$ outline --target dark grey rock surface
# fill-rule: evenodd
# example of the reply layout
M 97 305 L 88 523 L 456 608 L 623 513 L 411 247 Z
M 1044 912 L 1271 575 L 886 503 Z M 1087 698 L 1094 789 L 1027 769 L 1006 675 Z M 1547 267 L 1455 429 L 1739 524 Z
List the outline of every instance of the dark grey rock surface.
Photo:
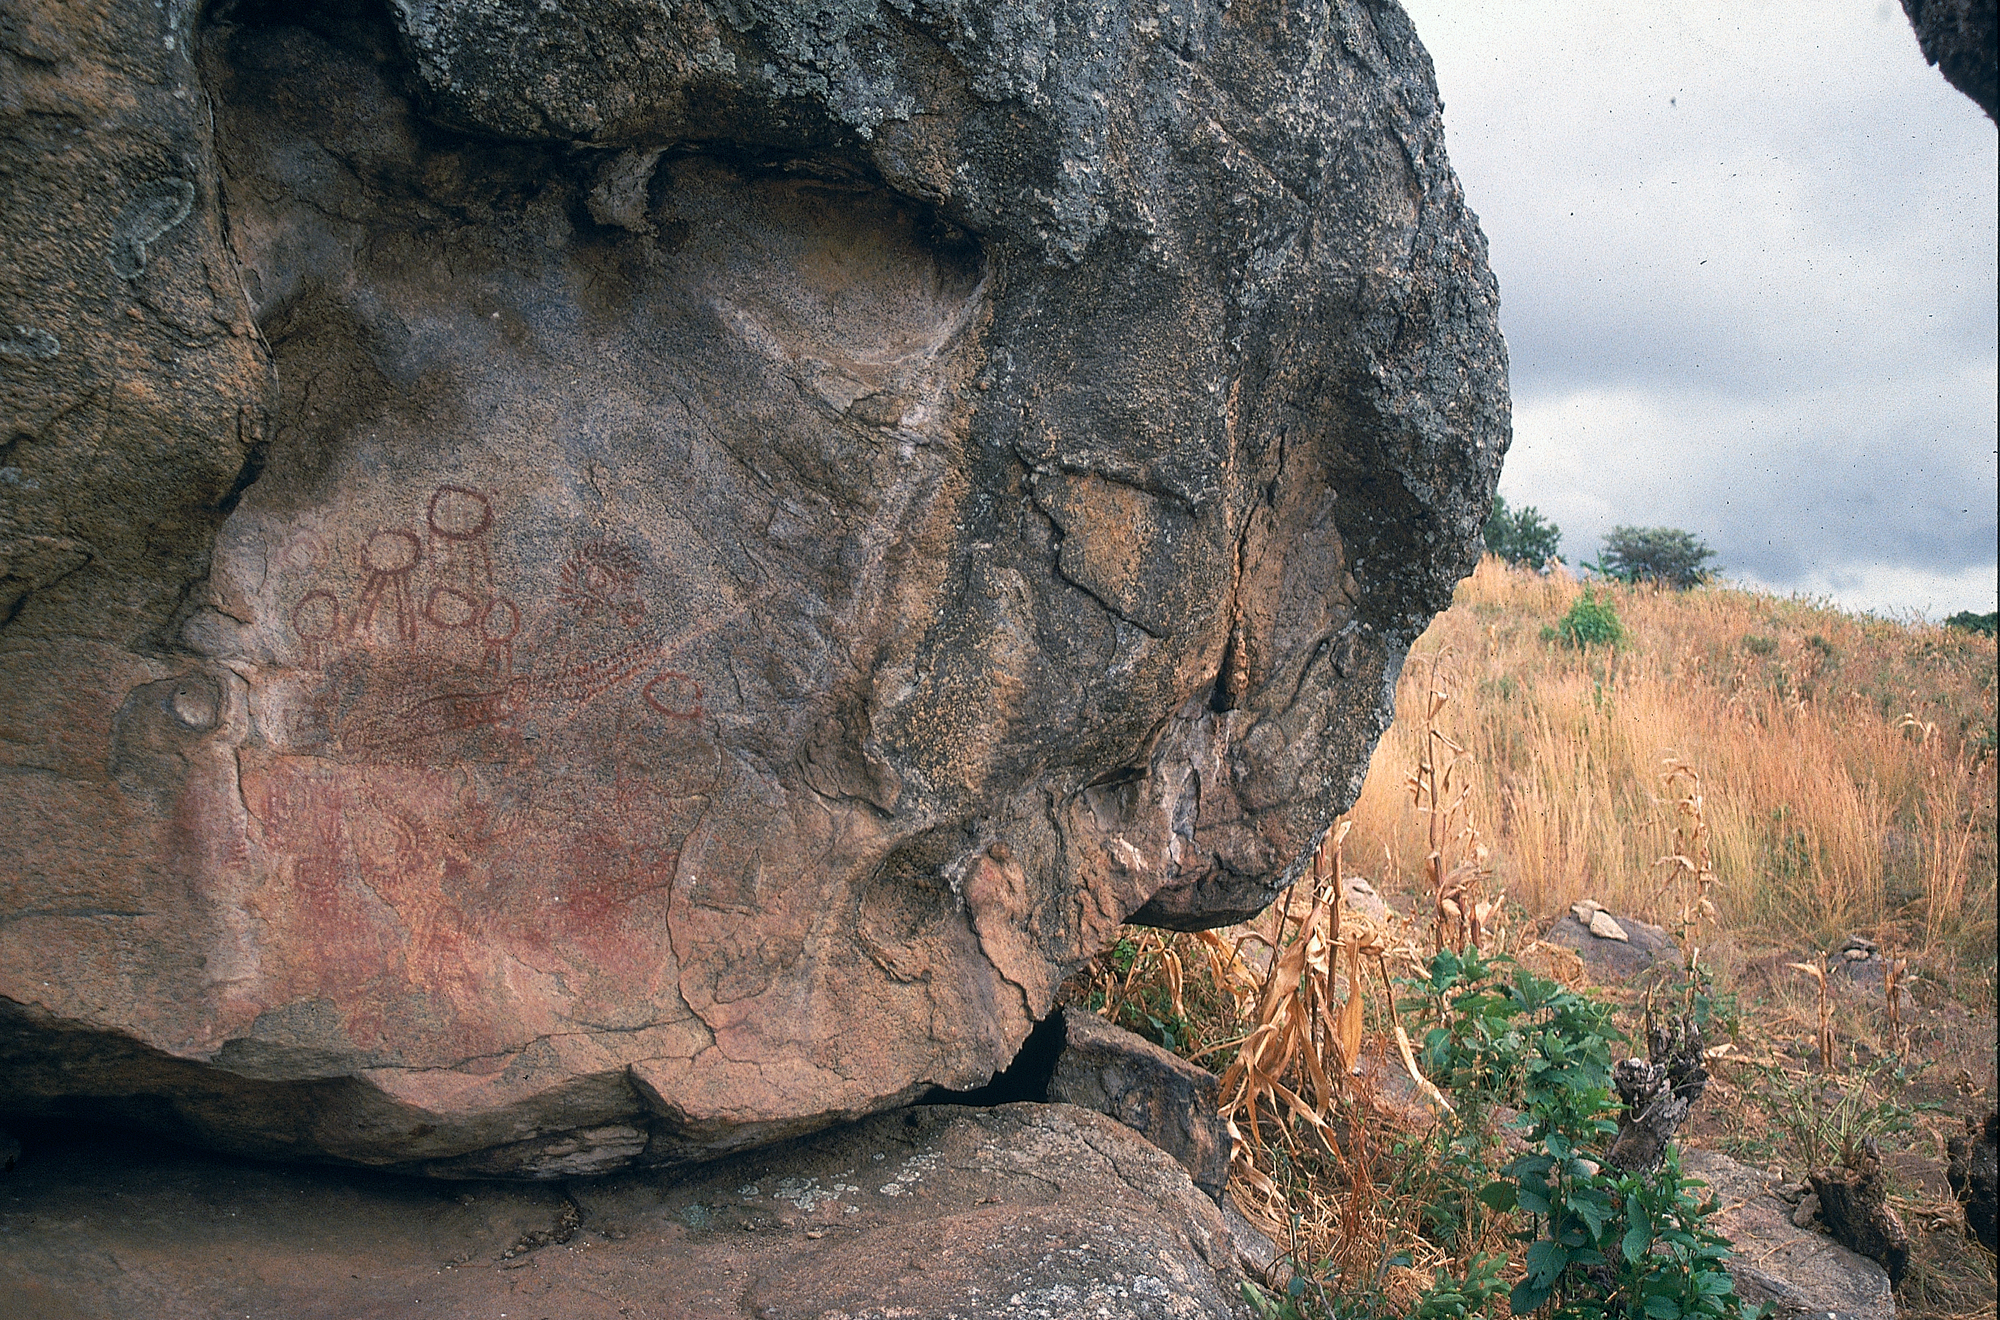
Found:
M 1949 83 L 1985 110 L 1990 119 L 2000 122 L 2000 4 L 1993 0 L 1901 0 L 1926 61 L 1937 68 Z
M 1174 1162 L 1118 1123 L 1069 1106 L 1011 1105 L 997 1109 L 919 1108 L 707 1166 L 676 1180 L 638 1172 L 553 1185 L 436 1182 L 352 1170 L 252 1164 L 147 1144 L 33 1140 L 21 1167 L 0 1182 L 0 1315 L 45 1320 L 216 1320 L 409 1320 L 509 1316 L 571 1320 L 888 1320 L 897 1317 L 1231 1320 L 1244 1315 L 1237 1244 L 1221 1213 Z
M 5 28 L 0 462 L 0 819 L 0 1113 L 98 1112 L 230 1149 L 476 1176 L 552 1177 L 709 1157 L 984 1080 L 1008 1061 L 1063 979 L 1130 917 L 1185 929 L 1234 921 L 1266 904 L 1357 792 L 1406 648 L 1471 564 L 1508 433 L 1504 354 L 1483 240 L 1447 163 L 1431 64 L 1394 3 L 646 4 L 624 1 L 183 6 L 21 0 Z
M 1996 1228 L 1996 1204 L 2000 1202 L 2000 1113 L 1990 1111 L 1982 1122 L 1964 1118 L 1964 1130 L 1948 1138 L 1947 1181 L 1962 1209 L 1966 1235 L 1980 1242 L 1989 1252 L 2000 1248 L 2000 1232 Z
M 1049 1084 L 1048 1100 L 1095 1110 L 1131 1127 L 1186 1168 L 1197 1187 L 1219 1199 L 1228 1180 L 1234 1145 L 1221 1115 L 1218 1079 L 1214 1074 L 1086 1010 L 1072 1006 L 1063 1010 L 1065 1038 Z
M 1629 917 L 1613 916 L 1628 938 L 1623 941 L 1596 936 L 1572 914 L 1566 913 L 1554 924 L 1543 938 L 1550 943 L 1575 950 L 1588 970 L 1601 979 L 1607 978 L 1626 979 L 1658 966 L 1673 967 L 1679 965 L 1680 953 L 1672 938 L 1661 928 Z

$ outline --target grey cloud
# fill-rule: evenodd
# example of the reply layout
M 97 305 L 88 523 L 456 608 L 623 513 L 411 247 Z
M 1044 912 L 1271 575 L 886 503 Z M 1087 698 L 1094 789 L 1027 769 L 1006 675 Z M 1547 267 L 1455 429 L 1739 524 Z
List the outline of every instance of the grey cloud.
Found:
M 1511 502 L 1536 505 L 1564 527 L 1570 557 L 1592 558 L 1613 523 L 1684 526 L 1703 533 L 1733 571 L 1779 586 L 1933 574 L 1979 609 L 1993 606 L 1978 570 L 1995 562 L 1996 175 L 1992 124 L 1924 65 L 1897 5 L 1833 9 L 1803 0 L 1748 6 L 1701 0 L 1670 6 L 1553 0 L 1470 7 L 1448 0 L 1417 0 L 1409 6 L 1437 65 L 1452 158 L 1489 235 L 1512 362 L 1517 439 L 1501 485 Z
M 1964 417 L 1953 411 L 1906 402 L 1894 418 L 1855 425 L 1852 414 L 1866 411 L 1867 400 L 1834 393 L 1802 399 L 1799 420 L 1710 395 L 1651 393 L 1630 396 L 1616 409 L 1584 396 L 1562 411 L 1527 411 L 1519 440 L 1522 474 L 1510 472 L 1502 487 L 1516 503 L 1535 503 L 1565 530 L 1564 552 L 1574 561 L 1595 557 L 1603 533 L 1616 523 L 1680 526 L 1702 534 L 1729 570 L 1782 586 L 1840 567 L 1884 562 L 1951 575 L 1992 563 L 2000 526 L 1992 497 L 1992 437 L 1983 443 Z

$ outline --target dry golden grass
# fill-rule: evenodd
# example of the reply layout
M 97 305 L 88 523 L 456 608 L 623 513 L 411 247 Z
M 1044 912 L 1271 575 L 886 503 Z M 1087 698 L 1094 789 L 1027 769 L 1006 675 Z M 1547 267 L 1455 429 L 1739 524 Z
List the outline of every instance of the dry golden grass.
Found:
M 1596 586 L 1626 625 L 1624 645 L 1583 651 L 1545 637 L 1582 589 L 1568 576 L 1541 577 L 1489 557 L 1415 646 L 1398 694 L 1398 719 L 1379 745 L 1346 848 L 1351 868 L 1402 894 L 1426 894 L 1431 821 L 1411 808 L 1407 768 L 1424 760 L 1432 688 L 1452 693 L 1453 734 L 1479 769 L 1466 806 L 1492 857 L 1490 883 L 1534 918 L 1586 897 L 1672 929 L 1679 924 L 1671 865 L 1689 783 L 1676 769 L 1698 774 L 1721 927 L 1735 938 L 1775 947 L 1827 948 L 1856 930 L 1916 954 L 1925 974 L 1990 994 L 1995 937 L 1995 640 L 1952 630 L 1851 616 L 1821 605 L 1714 587 L 1681 594 L 1648 587 Z
M 1535 922 L 1583 896 L 1668 927 L 1736 996 L 1734 971 L 1754 948 L 1780 973 L 1767 985 L 1757 1035 L 1775 1043 L 1817 1025 L 1818 1087 L 1840 1067 L 1818 955 L 1851 931 L 1866 932 L 1986 1013 L 1995 969 L 1994 641 L 1850 616 L 1823 607 L 1738 592 L 1601 588 L 1628 632 L 1619 650 L 1581 652 L 1545 637 L 1582 589 L 1487 561 L 1414 649 L 1398 694 L 1398 720 L 1383 740 L 1361 798 L 1292 890 L 1256 920 L 1227 932 L 1172 934 L 1135 928 L 1072 986 L 1098 1010 L 1221 1072 L 1222 1109 L 1238 1140 L 1232 1190 L 1238 1207 L 1281 1240 L 1310 1289 L 1305 1314 L 1334 1314 L 1328 1295 L 1366 1291 L 1381 1314 L 1404 1314 L 1439 1267 L 1458 1273 L 1477 1252 L 1507 1252 L 1506 1223 L 1475 1206 L 1449 1247 L 1419 1226 L 1454 1157 L 1451 1102 L 1422 1076 L 1397 1013 L 1392 978 L 1417 972 L 1434 949 L 1475 944 L 1574 987 L 1581 964 L 1503 916 L 1502 894 Z M 1926 1239 L 1906 1302 L 1915 1316 L 1990 1319 L 1991 1261 Z M 1740 1145 L 1767 1142 L 1765 1110 L 1726 1079 L 1719 1059 L 1712 1124 Z M 1407 898 L 1413 920 L 1380 924 L 1343 908 L 1342 865 Z M 1908 1042 L 1893 1010 L 1867 1043 L 1868 1013 L 1844 1023 L 1841 1051 L 1869 1043 L 1873 1058 Z M 1763 1060 L 1767 1072 L 1809 1074 L 1787 1060 Z
M 1250 922 L 1225 932 L 1172 933 L 1134 928 L 1072 983 L 1071 993 L 1111 1019 L 1155 1038 L 1219 1072 L 1221 1111 L 1234 1140 L 1231 1192 L 1239 1209 L 1282 1243 L 1319 1288 L 1328 1272 L 1339 1277 L 1375 1272 L 1408 1209 L 1388 1186 L 1378 1153 L 1397 1144 L 1397 1114 L 1374 1103 L 1374 1081 L 1362 1048 L 1367 1034 L 1390 1041 L 1424 1120 L 1450 1111 L 1450 1102 L 1421 1074 L 1394 1006 L 1393 978 L 1415 972 L 1424 957 L 1416 933 L 1400 923 L 1386 928 L 1342 903 L 1342 823 L 1329 832 L 1310 869 L 1270 908 Z M 1389 1279 L 1390 1292 L 1415 1294 L 1427 1276 Z M 1434 1247 L 1420 1253 L 1432 1264 L 1449 1263 Z M 1449 847 L 1437 875 L 1451 875 Z M 1439 909 L 1439 931 L 1455 924 Z

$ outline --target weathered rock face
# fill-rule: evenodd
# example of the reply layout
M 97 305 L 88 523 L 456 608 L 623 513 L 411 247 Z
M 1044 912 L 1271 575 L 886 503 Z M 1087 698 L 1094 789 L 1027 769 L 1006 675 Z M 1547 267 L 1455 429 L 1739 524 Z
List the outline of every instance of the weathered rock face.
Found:
M 1193 928 L 1258 909 L 1356 792 L 1405 647 L 1468 566 L 1507 436 L 1504 367 L 1483 243 L 1447 166 L 1428 61 L 1395 5 L 714 5 L 476 3 L 185 8 L 41 2 L 9 18 L 7 140 L 5 588 L 5 923 L 0 925 L 0 1109 L 100 1108 L 223 1146 L 469 1174 L 547 1176 L 701 1157 L 986 1079 L 1050 1008 L 1056 985 L 1126 917 Z
M 1219 1085 L 1216 1075 L 1073 1004 L 1059 1012 L 1065 1035 L 1048 1087 L 1048 1100 L 1094 1110 L 1129 1126 L 1185 1167 L 1197 1187 L 1220 1201 L 1229 1178 L 1234 1145 L 1227 1124 L 1220 1114 Z

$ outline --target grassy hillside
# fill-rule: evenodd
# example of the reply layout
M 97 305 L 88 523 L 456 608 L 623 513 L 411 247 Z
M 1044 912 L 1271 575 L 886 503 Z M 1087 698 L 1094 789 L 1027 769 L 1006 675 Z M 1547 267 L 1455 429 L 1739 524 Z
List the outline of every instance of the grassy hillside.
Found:
M 1557 1222 L 1506 1193 L 1525 1132 L 1536 1150 L 1598 1148 L 1612 1058 L 1641 1048 L 1653 1011 L 1701 1022 L 1711 1081 L 1680 1139 L 1798 1177 L 1864 1137 L 1880 1139 L 1892 1205 L 1913 1226 L 1909 1273 L 1896 1295 L 1902 1320 L 1993 1320 L 1993 1257 L 1965 1241 L 1943 1171 L 1948 1138 L 1992 1105 L 1996 1087 L 1995 639 L 1848 615 L 1823 605 L 1710 587 L 1684 593 L 1545 578 L 1489 558 L 1414 648 L 1360 801 L 1289 894 L 1245 927 L 1190 935 L 1136 929 L 1069 986 L 1069 996 L 1219 1072 L 1222 1108 L 1238 1139 L 1232 1197 L 1288 1248 L 1293 1291 L 1262 1312 L 1285 1320 L 1506 1319 L 1516 1302 L 1540 1315 L 1626 1314 L 1646 1290 L 1647 1313 L 1723 1320 L 1738 1313 L 1701 1260 L 1674 1262 L 1646 1243 L 1667 1215 L 1697 1231 L 1696 1198 L 1636 1214 L 1631 1196 L 1676 1197 L 1672 1183 L 1590 1170 L 1576 1196 L 1608 1198 L 1621 1281 L 1607 1299 L 1595 1275 L 1561 1266 L 1545 1298 L 1526 1242 Z M 1536 936 L 1576 898 L 1668 927 L 1707 972 L 1599 982 Z M 1910 998 L 1821 989 L 1820 969 L 1853 933 L 1908 964 Z M 1579 648 L 1563 636 L 1579 604 L 1618 616 L 1621 641 Z M 1405 916 L 1360 913 L 1340 902 L 1343 872 L 1371 879 Z M 1691 1309 L 1668 1309 L 1651 1291 L 1677 1288 Z
M 1489 557 L 1414 648 L 1399 691 L 1397 722 L 1378 748 L 1346 848 L 1350 866 L 1398 894 L 1422 893 L 1427 820 L 1411 809 L 1407 778 L 1423 747 L 1427 686 L 1450 694 L 1435 723 L 1465 752 L 1469 816 L 1489 854 L 1488 893 L 1501 890 L 1532 919 L 1585 897 L 1665 926 L 1676 924 L 1663 857 L 1675 852 L 1676 801 L 1698 780 L 1718 884 L 1711 894 L 1729 938 L 1752 945 L 1825 950 L 1855 931 L 1916 954 L 1929 975 L 1990 999 L 1995 941 L 1995 639 L 1956 631 L 1852 616 L 1820 604 L 1710 587 L 1686 593 L 1599 583 L 1591 589 L 1623 622 L 1624 644 L 1580 649 L 1550 635 L 1585 589 L 1566 575 L 1544 578 Z

